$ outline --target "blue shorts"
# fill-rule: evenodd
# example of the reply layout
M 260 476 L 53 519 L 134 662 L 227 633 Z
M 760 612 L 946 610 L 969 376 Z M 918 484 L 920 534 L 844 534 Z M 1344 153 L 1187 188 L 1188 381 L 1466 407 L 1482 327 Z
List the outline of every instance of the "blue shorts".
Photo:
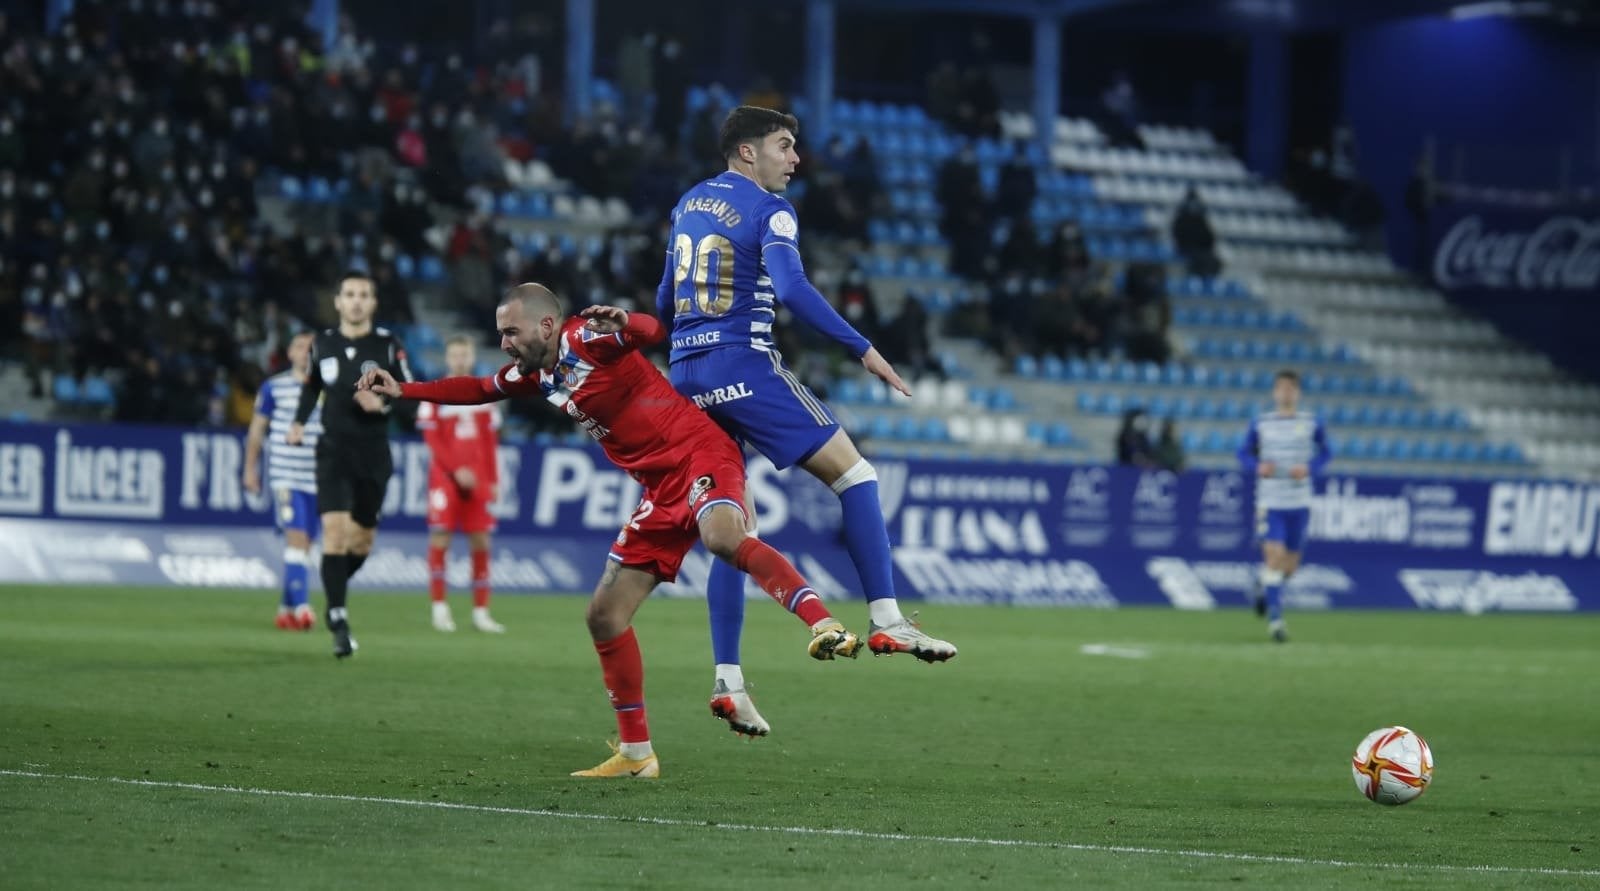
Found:
M 738 442 L 750 444 L 780 469 L 797 464 L 818 451 L 840 427 L 828 408 L 784 365 L 778 352 L 731 346 L 687 356 L 672 362 L 670 377 L 675 388 L 702 409 Z
M 1258 536 L 1264 542 L 1278 542 L 1289 552 L 1298 553 L 1302 551 L 1306 542 L 1309 530 L 1310 508 L 1305 508 L 1264 510 L 1260 512 L 1258 523 Z
M 312 493 L 284 488 L 274 490 L 274 516 L 279 531 L 299 531 L 305 533 L 309 539 L 316 540 L 320 533 L 320 519 L 316 506 L 316 497 Z

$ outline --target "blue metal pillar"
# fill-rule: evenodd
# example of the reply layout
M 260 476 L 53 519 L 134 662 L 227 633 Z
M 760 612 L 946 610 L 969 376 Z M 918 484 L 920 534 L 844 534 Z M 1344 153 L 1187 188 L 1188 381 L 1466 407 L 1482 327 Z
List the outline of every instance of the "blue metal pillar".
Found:
M 595 0 L 566 0 L 566 30 L 565 119 L 568 127 L 589 116 L 591 105 L 591 85 L 595 40 Z
M 75 4 L 73 0 L 47 0 L 45 12 L 47 33 L 56 34 L 73 12 Z
M 822 149 L 831 135 L 831 112 L 834 95 L 835 41 L 835 0 L 808 0 L 806 10 L 806 36 L 805 51 L 806 91 L 810 107 L 809 120 L 801 122 L 809 144 L 818 152 Z
M 1288 130 L 1288 46 L 1284 34 L 1277 32 L 1262 32 L 1251 36 L 1248 92 L 1247 143 L 1246 159 L 1249 167 L 1265 177 L 1274 178 L 1281 176 L 1286 162 Z
M 322 37 L 323 51 L 327 52 L 333 49 L 338 38 L 338 23 L 340 11 L 340 0 L 312 0 L 307 16 L 306 24 Z
M 1060 97 L 1062 70 L 1061 47 L 1062 20 L 1056 16 L 1040 15 L 1033 18 L 1033 115 L 1035 122 L 1035 138 L 1047 156 L 1054 137 L 1055 123 L 1060 111 Z

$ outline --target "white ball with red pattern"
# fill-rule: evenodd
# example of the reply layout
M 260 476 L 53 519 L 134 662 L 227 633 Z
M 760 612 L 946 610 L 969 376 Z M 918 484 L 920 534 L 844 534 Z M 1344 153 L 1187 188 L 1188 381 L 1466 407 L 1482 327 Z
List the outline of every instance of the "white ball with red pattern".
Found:
M 1352 772 L 1357 789 L 1370 800 L 1387 805 L 1402 805 L 1414 800 L 1425 791 L 1431 781 L 1434 767 L 1433 758 L 1428 744 L 1412 730 L 1401 726 L 1392 726 L 1376 730 L 1366 736 L 1356 748 L 1352 761 Z

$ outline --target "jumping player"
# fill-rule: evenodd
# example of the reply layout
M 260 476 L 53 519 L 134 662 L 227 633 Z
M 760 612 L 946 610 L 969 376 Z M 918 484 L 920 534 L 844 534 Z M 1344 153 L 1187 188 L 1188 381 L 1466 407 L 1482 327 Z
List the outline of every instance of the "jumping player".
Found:
M 798 226 L 793 205 L 781 197 L 799 160 L 795 148 L 798 122 L 791 114 L 745 105 L 731 111 L 721 128 L 720 145 L 728 170 L 686 191 L 672 212 L 673 225 L 664 274 L 657 293 L 657 312 L 671 328 L 671 376 L 674 387 L 701 407 L 736 439 L 752 445 L 780 469 L 799 464 L 840 497 L 846 545 L 870 605 L 869 648 L 879 654 L 902 652 L 933 663 L 956 656 L 956 646 L 925 634 L 902 614 L 895 597 L 890 547 L 879 498 L 876 472 L 820 400 L 786 367 L 771 334 L 779 304 L 844 347 L 870 372 L 907 396 L 910 390 L 880 353 L 836 312 L 807 279 L 797 246 Z M 738 645 L 743 621 L 743 579 L 730 567 L 713 563 L 708 589 L 715 668 L 714 695 L 733 690 L 754 721 L 760 720 L 745 692 Z
M 446 563 L 452 532 L 459 531 L 467 536 L 471 558 L 474 628 L 481 632 L 504 633 L 504 627 L 492 618 L 488 609 L 490 594 L 490 544 L 495 522 L 490 512 L 498 483 L 497 432 L 502 422 L 498 407 L 493 405 L 441 406 L 426 402 L 418 406 L 417 423 L 431 454 L 428 500 L 430 594 L 434 629 L 452 633 L 456 627 L 446 597 Z M 450 376 L 471 375 L 476 362 L 476 347 L 472 338 L 459 334 L 446 341 L 445 362 Z
M 522 284 L 511 290 L 495 313 L 503 350 L 515 360 L 492 376 L 401 384 L 381 368 L 368 373 L 360 385 L 383 395 L 449 404 L 480 404 L 516 396 L 543 397 L 560 408 L 600 443 L 609 458 L 643 485 L 642 501 L 619 533 L 589 607 L 587 621 L 618 723 L 620 745 L 611 758 L 577 776 L 659 777 L 659 761 L 650 743 L 644 703 L 642 659 L 630 619 L 658 582 L 675 578 L 684 555 L 699 538 L 711 553 L 752 575 L 769 595 L 808 624 L 813 636 L 807 651 L 817 660 L 856 656 L 861 642 L 829 614 L 819 597 L 779 552 L 747 533 L 743 504 L 745 476 L 741 452 L 726 434 L 675 390 L 638 350 L 662 340 L 665 330 L 653 317 L 612 307 L 589 307 L 580 317 L 566 317 L 560 300 L 541 284 Z M 768 728 L 736 724 L 731 714 L 721 714 L 736 731 L 760 735 Z
M 1300 380 L 1295 370 L 1278 371 L 1273 386 L 1274 410 L 1255 417 L 1237 455 L 1244 473 L 1257 477 L 1256 507 L 1264 564 L 1260 577 L 1264 596 L 1256 601 L 1257 613 L 1267 616 L 1271 638 L 1282 643 L 1288 639 L 1282 612 L 1282 589 L 1299 566 L 1309 527 L 1314 479 L 1322 474 L 1331 457 L 1324 426 L 1314 414 L 1299 410 Z
M 261 455 L 266 446 L 268 489 L 272 497 L 275 520 L 284 537 L 283 589 L 275 623 L 279 629 L 308 631 L 315 626 L 315 614 L 309 604 L 310 545 L 318 536 L 319 520 L 316 509 L 315 444 L 321 432 L 320 409 L 314 409 L 305 427 L 303 445 L 291 446 L 285 441 L 309 368 L 313 333 L 307 331 L 293 337 L 286 348 L 291 367 L 264 380 L 255 400 L 254 412 L 246 438 L 242 485 L 250 494 L 262 491 Z

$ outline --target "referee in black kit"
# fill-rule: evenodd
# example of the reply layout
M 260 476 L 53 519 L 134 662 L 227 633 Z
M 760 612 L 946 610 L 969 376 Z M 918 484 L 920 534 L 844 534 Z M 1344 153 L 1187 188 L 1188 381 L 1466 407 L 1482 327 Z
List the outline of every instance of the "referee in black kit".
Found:
M 341 278 L 334 301 L 340 326 L 320 332 L 314 340 L 308 378 L 302 390 L 295 421 L 285 436 L 290 445 L 300 444 L 304 427 L 319 399 L 323 399 L 322 422 L 325 431 L 316 446 L 316 477 L 322 532 L 321 578 L 327 602 L 326 623 L 334 638 L 334 655 L 342 660 L 358 648 L 350 633 L 346 607 L 348 582 L 372 551 L 379 514 L 393 466 L 388 440 L 390 406 L 386 399 L 370 391 L 357 391 L 356 383 L 368 369 L 383 368 L 400 380 L 412 380 L 403 345 L 389 330 L 372 325 L 377 302 L 373 280 L 363 273 L 349 272 Z

